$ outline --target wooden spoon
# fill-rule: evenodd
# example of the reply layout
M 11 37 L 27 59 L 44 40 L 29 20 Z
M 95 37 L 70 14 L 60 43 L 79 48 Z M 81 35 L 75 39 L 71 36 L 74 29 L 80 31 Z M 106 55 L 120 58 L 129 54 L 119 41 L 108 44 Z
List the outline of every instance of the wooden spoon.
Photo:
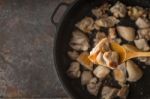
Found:
M 133 46 L 131 45 L 127 45 L 130 47 L 127 47 L 130 49 L 127 49 L 127 48 L 122 46 L 117 43 L 113 42 L 111 42 L 110 45 L 111 45 L 111 49 L 114 51 L 118 52 L 120 59 L 120 63 L 124 62 L 129 59 L 139 57 L 146 57 L 150 56 L 150 52 L 144 52 L 140 51 Z

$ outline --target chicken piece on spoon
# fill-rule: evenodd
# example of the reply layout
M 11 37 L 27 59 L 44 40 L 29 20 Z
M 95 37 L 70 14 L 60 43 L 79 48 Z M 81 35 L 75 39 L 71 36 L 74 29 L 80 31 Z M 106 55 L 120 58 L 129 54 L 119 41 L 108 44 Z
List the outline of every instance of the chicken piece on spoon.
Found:
M 103 56 L 104 54 L 101 52 L 100 51 L 96 58 L 96 63 L 99 64 L 105 64 L 105 62 Z
M 87 57 L 94 63 L 98 63 L 96 62 L 97 54 L 98 56 L 99 52 L 103 52 L 102 53 L 110 50 L 109 40 L 106 38 L 102 38 L 104 39 L 100 40 L 98 44 L 94 47 L 90 53 L 91 54 Z
M 105 60 L 106 66 L 108 66 L 109 68 L 113 68 L 112 69 L 117 67 L 119 63 L 119 54 L 117 52 L 113 51 L 107 51 L 109 52 L 105 52 L 103 56 L 104 62 Z

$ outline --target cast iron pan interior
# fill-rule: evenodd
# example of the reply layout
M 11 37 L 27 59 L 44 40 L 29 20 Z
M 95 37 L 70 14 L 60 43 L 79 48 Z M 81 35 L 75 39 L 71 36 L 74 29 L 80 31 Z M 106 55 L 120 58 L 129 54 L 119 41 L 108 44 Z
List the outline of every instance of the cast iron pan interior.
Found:
M 97 97 L 92 96 L 86 91 L 84 87 L 81 86 L 80 81 L 81 80 L 73 80 L 69 78 L 66 74 L 66 71 L 69 66 L 70 62 L 70 60 L 68 56 L 67 57 L 67 52 L 70 48 L 68 45 L 69 40 L 71 39 L 71 35 L 74 28 L 74 24 L 78 21 L 80 21 L 83 17 L 87 16 L 91 16 L 91 9 L 95 7 L 103 4 L 106 0 L 79 0 L 76 2 L 69 8 L 64 17 L 60 23 L 59 28 L 58 28 L 55 40 L 54 53 L 54 58 L 55 62 L 56 70 L 61 81 L 64 87 L 73 98 L 80 99 L 97 99 Z M 134 82 L 130 88 L 130 92 L 128 98 L 131 99 L 141 99 L 146 98 L 144 99 L 150 98 L 150 67 L 148 66 L 147 66 L 148 68 L 144 70 L 144 77 L 135 84 Z M 127 5 L 138 5 L 140 6 L 149 8 L 150 6 L 150 1 L 148 0 L 122 0 L 120 1 L 124 3 Z M 133 25 L 131 21 L 131 23 L 126 20 L 125 20 L 123 24 L 128 25 Z M 109 2 L 112 4 L 113 4 L 118 0 L 107 0 L 107 2 Z M 145 64 L 137 62 L 141 67 Z

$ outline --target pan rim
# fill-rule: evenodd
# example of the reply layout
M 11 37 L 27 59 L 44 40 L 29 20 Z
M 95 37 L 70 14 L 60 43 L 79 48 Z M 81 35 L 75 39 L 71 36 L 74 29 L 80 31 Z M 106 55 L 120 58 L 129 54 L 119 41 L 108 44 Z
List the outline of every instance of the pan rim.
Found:
M 59 71 L 58 70 L 59 67 L 57 61 L 56 53 L 57 53 L 56 49 L 57 45 L 58 34 L 64 19 L 65 19 L 65 18 L 74 5 L 78 3 L 80 0 L 76 0 L 71 4 L 69 6 L 64 13 L 64 14 L 60 20 L 60 23 L 59 21 L 57 28 L 56 26 L 54 37 L 53 48 L 53 52 L 54 66 L 53 65 L 57 78 L 58 76 L 58 79 L 60 82 L 62 86 L 62 88 L 68 96 L 69 96 L 73 99 L 77 99 L 77 97 L 72 94 L 70 90 L 67 86 L 63 80 Z

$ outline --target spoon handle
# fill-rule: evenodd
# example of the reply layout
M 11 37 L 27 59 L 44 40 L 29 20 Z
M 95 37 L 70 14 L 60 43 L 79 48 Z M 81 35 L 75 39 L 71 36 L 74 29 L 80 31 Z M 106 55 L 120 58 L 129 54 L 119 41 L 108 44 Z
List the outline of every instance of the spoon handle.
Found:
M 126 60 L 133 58 L 140 57 L 150 57 L 150 52 L 128 52 L 126 55 Z

